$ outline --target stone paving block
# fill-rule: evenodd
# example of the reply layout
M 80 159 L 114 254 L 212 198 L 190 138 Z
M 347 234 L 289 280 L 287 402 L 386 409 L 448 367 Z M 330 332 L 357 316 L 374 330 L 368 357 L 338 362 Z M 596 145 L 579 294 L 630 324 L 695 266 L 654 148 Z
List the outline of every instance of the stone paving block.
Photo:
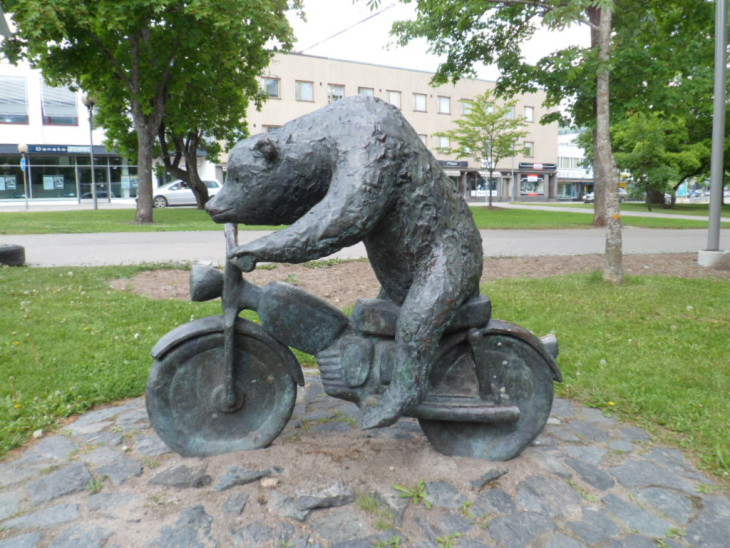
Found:
M 546 543 L 543 548 L 584 548 L 584 545 L 576 540 L 561 533 L 556 533 L 550 537 Z
M 457 509 L 462 507 L 467 500 L 465 496 L 459 492 L 459 491 L 454 485 L 444 481 L 438 481 L 436 482 L 430 482 L 426 483 L 426 490 L 428 499 L 433 505 L 446 508 Z
M 206 511 L 202 504 L 185 509 L 181 514 L 173 527 L 164 527 L 161 531 L 160 537 L 153 542 L 152 545 L 161 548 L 179 548 L 183 547 L 190 548 L 198 547 L 202 548 L 217 544 L 211 535 L 213 519 Z
M 594 443 L 599 442 L 607 442 L 609 439 L 609 433 L 595 425 L 581 422 L 577 422 L 572 424 L 571 425 L 571 430 L 581 441 Z
M 34 506 L 52 501 L 59 497 L 88 489 L 92 478 L 86 466 L 80 463 L 74 463 L 55 471 L 29 484 L 28 489 Z
M 627 426 L 620 430 L 621 434 L 626 440 L 636 442 L 649 442 L 651 438 L 648 432 L 641 428 L 633 426 Z
M 42 534 L 37 532 L 14 536 L 1 540 L 0 541 L 0 548 L 37 548 L 42 539 Z
M 262 478 L 270 476 L 273 472 L 269 469 L 261 470 L 247 470 L 240 466 L 236 465 L 229 466 L 229 468 L 227 473 L 220 477 L 215 486 L 216 491 L 223 491 L 233 487 L 243 485 L 257 481 Z
M 22 498 L 22 494 L 17 491 L 0 492 L 0 521 L 9 518 L 14 515 L 20 510 Z
M 318 518 L 312 521 L 312 527 L 323 539 L 325 545 L 334 544 L 341 542 L 348 542 L 368 538 L 375 534 L 369 524 L 365 522 L 355 510 L 349 507 L 346 507 L 330 511 L 324 516 Z
M 201 488 L 211 483 L 212 479 L 206 472 L 205 466 L 193 469 L 184 465 L 180 465 L 172 469 L 163 471 L 154 476 L 150 481 L 151 484 L 168 486 L 180 489 L 197 488 Z
M 578 537 L 582 541 L 591 546 L 609 539 L 621 533 L 619 526 L 603 513 L 596 510 L 586 509 L 583 513 L 583 519 L 580 521 L 570 522 L 569 525 Z
M 238 515 L 242 514 L 249 499 L 250 495 L 247 493 L 236 493 L 229 496 L 226 500 L 223 507 L 224 511 L 229 514 Z
M 476 496 L 473 504 L 469 511 L 476 516 L 481 517 L 492 514 L 505 514 L 514 512 L 516 508 L 513 498 L 507 493 L 501 489 L 497 488 L 493 488 L 483 492 Z
M 636 500 L 651 508 L 660 515 L 664 515 L 673 520 L 677 524 L 682 525 L 686 524 L 694 514 L 694 509 L 692 501 L 688 496 L 673 490 L 655 487 L 649 487 L 635 491 Z
M 614 486 L 615 483 L 613 478 L 595 466 L 577 459 L 571 458 L 566 459 L 566 463 L 574 469 L 580 475 L 581 479 L 593 487 L 604 491 Z
M 78 505 L 66 503 L 67 504 L 60 504 L 46 508 L 37 512 L 23 515 L 4 522 L 2 525 L 3 529 L 7 531 L 35 529 L 49 529 L 53 527 L 79 519 L 81 516 Z
M 59 462 L 65 460 L 73 453 L 79 449 L 78 444 L 64 436 L 53 436 L 43 439 L 32 447 L 19 459 L 14 463 L 22 465 L 37 463 L 44 463 Z
M 102 477 L 107 477 L 116 485 L 121 485 L 131 478 L 140 476 L 143 472 L 143 467 L 139 462 L 120 454 L 118 458 L 96 469 L 96 473 Z
M 568 446 L 563 448 L 574 458 L 589 464 L 595 467 L 599 466 L 608 451 L 604 447 L 580 446 Z
M 50 548 L 102 548 L 106 545 L 106 541 L 113 535 L 113 532 L 100 527 L 91 528 L 87 528 L 80 525 L 73 525 L 54 538 L 50 545 Z
M 621 539 L 612 540 L 609 545 L 610 548 L 656 548 L 657 544 L 654 540 L 636 535 L 631 535 L 631 536 Z M 664 540 L 662 540 L 662 546 L 669 548 L 672 546 Z
M 556 524 L 548 517 L 542 514 L 531 512 L 519 512 L 513 514 L 500 516 L 491 521 L 489 524 L 488 534 L 504 548 L 524 548 L 531 545 L 532 541 L 536 538 L 542 535 L 550 532 L 556 529 Z
M 517 491 L 517 501 L 521 508 L 529 512 L 535 512 L 554 517 L 561 516 L 567 516 L 572 513 L 578 512 L 583 502 L 583 498 L 564 481 L 548 477 L 530 476 L 519 484 Z
M 686 528 L 686 540 L 691 544 L 705 548 L 727 548 L 730 542 L 730 503 L 728 499 L 714 496 L 705 499 L 704 503 L 704 507 L 699 516 Z
M 636 530 L 643 535 L 657 537 L 665 536 L 672 527 L 672 523 L 649 512 L 613 494 L 608 494 L 603 500 L 609 512 L 628 525 L 630 529 Z
M 155 434 L 149 435 L 138 435 L 135 440 L 135 446 L 137 451 L 146 456 L 150 457 L 173 453 L 172 451 L 164 442 L 161 438 Z
M 676 476 L 668 472 L 668 470 L 650 462 L 635 460 L 628 460 L 620 465 L 609 469 L 608 472 L 622 484 L 626 487 L 631 488 L 650 486 L 655 486 L 678 489 L 687 493 L 695 493 L 696 489 L 694 484 L 688 480 Z
M 90 496 L 87 502 L 87 506 L 89 511 L 97 514 L 102 517 L 110 519 L 132 522 L 137 522 L 144 518 L 145 511 L 144 506 L 145 502 L 145 498 L 142 494 L 126 493 L 105 493 L 101 492 Z

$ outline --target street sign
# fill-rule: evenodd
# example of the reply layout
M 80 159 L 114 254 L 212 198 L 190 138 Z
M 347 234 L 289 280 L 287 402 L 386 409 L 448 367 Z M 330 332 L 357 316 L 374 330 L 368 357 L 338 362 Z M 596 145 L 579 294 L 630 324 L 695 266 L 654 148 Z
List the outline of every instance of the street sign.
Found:
M 20 163 L 20 167 L 22 171 L 25 171 L 27 167 L 27 162 L 25 156 L 22 156 L 21 159 Z

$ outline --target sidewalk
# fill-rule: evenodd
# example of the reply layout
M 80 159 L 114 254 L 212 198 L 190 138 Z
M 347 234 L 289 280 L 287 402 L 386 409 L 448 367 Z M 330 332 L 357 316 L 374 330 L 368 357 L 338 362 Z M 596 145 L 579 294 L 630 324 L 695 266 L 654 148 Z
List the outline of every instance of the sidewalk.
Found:
M 33 266 L 83 266 L 152 263 L 195 263 L 200 262 L 218 265 L 224 260 L 225 247 L 222 227 L 220 231 L 96 233 L 78 234 L 0 235 L 0 244 L 14 244 L 25 246 L 27 264 Z M 605 249 L 605 230 L 588 228 L 557 230 L 481 230 L 484 257 L 603 254 Z M 707 229 L 688 229 L 680 230 L 627 227 L 623 231 L 623 244 L 624 254 L 697 252 L 707 246 Z M 343 259 L 366 258 L 365 246 L 360 243 L 331 256 Z M 241 231 L 238 239 L 242 243 L 256 239 L 268 233 L 267 231 Z M 721 231 L 721 242 L 730 243 L 730 228 Z

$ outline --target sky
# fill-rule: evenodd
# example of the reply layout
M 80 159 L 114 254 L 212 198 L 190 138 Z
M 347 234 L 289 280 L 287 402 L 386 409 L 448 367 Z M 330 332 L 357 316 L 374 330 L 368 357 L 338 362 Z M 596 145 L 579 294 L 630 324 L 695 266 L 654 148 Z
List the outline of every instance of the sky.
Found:
M 404 4 L 390 0 L 383 0 L 379 9 L 380 13 L 374 16 L 365 0 L 303 0 L 306 22 L 290 13 L 290 20 L 297 38 L 293 51 L 311 55 L 434 72 L 439 64 L 439 58 L 427 52 L 427 43 L 423 40 L 415 41 L 405 47 L 397 46 L 389 33 L 392 23 L 397 20 L 406 20 L 414 18 L 414 8 L 412 4 Z M 528 61 L 535 61 L 550 51 L 563 48 L 570 44 L 586 44 L 590 41 L 588 28 L 584 26 L 559 33 L 539 31 L 535 38 L 524 48 L 523 52 Z M 476 67 L 479 79 L 495 80 L 498 75 L 496 67 Z M 345 31 L 334 37 L 339 31 Z

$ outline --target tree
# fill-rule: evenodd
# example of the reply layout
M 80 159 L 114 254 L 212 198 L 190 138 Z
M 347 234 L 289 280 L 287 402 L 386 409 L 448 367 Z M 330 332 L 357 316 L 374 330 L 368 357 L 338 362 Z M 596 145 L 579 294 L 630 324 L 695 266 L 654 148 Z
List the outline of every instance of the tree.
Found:
M 614 2 L 610 0 L 501 0 L 477 2 L 466 0 L 416 0 L 416 20 L 394 23 L 393 30 L 402 44 L 414 38 L 426 38 L 433 53 L 447 56 L 438 69 L 433 81 L 441 83 L 474 74 L 474 63 L 497 64 L 501 74 L 497 81 L 497 93 L 507 95 L 517 92 L 532 92 L 541 87 L 547 91 L 546 106 L 557 106 L 567 97 L 573 98 L 569 110 L 575 124 L 580 126 L 603 117 L 606 123 L 594 123 L 596 144 L 595 171 L 597 176 L 594 224 L 604 226 L 608 223 L 606 260 L 611 265 L 604 270 L 604 278 L 619 283 L 622 279 L 620 221 L 618 210 L 618 186 L 610 140 L 609 78 L 611 67 L 611 21 Z M 591 49 L 573 47 L 550 54 L 534 66 L 524 62 L 520 49 L 522 44 L 533 35 L 538 25 L 557 30 L 576 23 L 591 27 Z M 555 113 L 543 118 L 544 122 L 555 120 L 560 114 Z M 380 0 L 370 0 L 371 5 L 377 5 Z M 616 195 L 609 198 L 606 191 Z
M 455 153 L 458 158 L 472 158 L 479 163 L 484 162 L 489 172 L 489 206 L 492 207 L 492 195 L 491 188 L 495 167 L 503 158 L 512 157 L 519 153 L 517 142 L 528 133 L 518 129 L 524 127 L 524 119 L 508 116 L 513 110 L 516 100 L 512 100 L 501 104 L 497 102 L 492 91 L 488 91 L 472 100 L 464 101 L 470 106 L 467 114 L 455 122 L 457 128 L 436 135 L 448 137 L 450 143 L 454 141 L 457 145 L 438 150 L 444 153 Z
M 634 181 L 646 194 L 647 207 L 651 211 L 652 204 L 665 204 L 665 194 L 671 191 L 685 178 L 684 174 L 695 173 L 700 170 L 704 159 L 709 153 L 706 142 L 691 143 L 685 118 L 678 116 L 666 116 L 658 112 L 648 113 L 635 113 L 615 125 L 613 134 L 617 163 L 621 169 L 630 172 Z
M 190 146 L 196 138 L 209 145 L 228 131 L 240 131 L 249 97 L 257 90 L 256 77 L 268 64 L 273 52 L 269 44 L 284 48 L 291 47 L 292 32 L 284 14 L 288 7 L 286 0 L 124 0 L 104 0 L 73 2 L 62 0 L 4 0 L 5 11 L 12 13 L 18 31 L 2 44 L 2 51 L 13 63 L 25 57 L 50 83 L 81 88 L 96 98 L 98 121 L 106 130 L 109 144 L 137 160 L 139 184 L 136 222 L 152 223 L 152 165 L 154 144 L 159 137 L 162 125 L 180 139 L 175 150 L 183 153 L 185 138 Z

